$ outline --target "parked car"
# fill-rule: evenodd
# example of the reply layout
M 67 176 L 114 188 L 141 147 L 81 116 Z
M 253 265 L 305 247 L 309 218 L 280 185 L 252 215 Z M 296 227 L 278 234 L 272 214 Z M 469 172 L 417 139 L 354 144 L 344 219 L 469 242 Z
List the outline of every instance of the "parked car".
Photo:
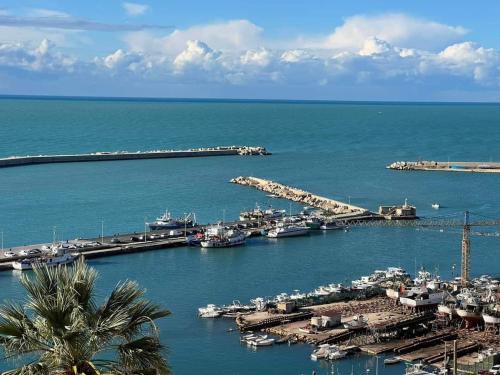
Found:
M 30 255 L 37 255 L 42 253 L 42 251 L 38 249 L 32 249 L 28 250 L 27 254 Z
M 495 375 L 499 375 L 500 373 L 500 364 L 496 364 L 498 365 L 494 365 L 489 371 L 489 373 Z
M 121 243 L 121 240 L 119 238 L 113 237 L 115 238 L 112 238 L 110 242 L 115 244 L 117 243 Z
M 17 254 L 11 251 L 4 252 L 4 257 L 13 257 L 17 256 Z

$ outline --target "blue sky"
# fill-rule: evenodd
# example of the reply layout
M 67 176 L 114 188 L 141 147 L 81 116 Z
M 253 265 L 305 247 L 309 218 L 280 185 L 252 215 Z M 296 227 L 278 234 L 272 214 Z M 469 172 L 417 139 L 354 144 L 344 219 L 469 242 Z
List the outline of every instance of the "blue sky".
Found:
M 118 96 L 258 98 L 355 100 L 496 101 L 500 100 L 500 4 L 496 1 L 381 1 L 377 0 L 337 1 L 228 1 L 95 1 L 23 1 L 1 0 L 0 5 L 0 94 L 75 95 Z

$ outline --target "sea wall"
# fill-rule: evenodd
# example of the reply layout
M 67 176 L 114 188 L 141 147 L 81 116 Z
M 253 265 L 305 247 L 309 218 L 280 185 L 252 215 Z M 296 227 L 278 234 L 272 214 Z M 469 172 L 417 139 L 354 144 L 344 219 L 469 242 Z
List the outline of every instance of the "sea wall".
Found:
M 144 151 L 130 152 L 126 151 L 106 152 L 99 152 L 87 154 L 56 155 L 20 156 L 16 156 L 0 159 L 0 167 L 9 167 L 36 164 L 79 162 L 89 162 L 119 160 L 147 159 L 164 158 L 203 157 L 212 156 L 239 155 L 271 155 L 264 147 L 242 146 L 223 146 L 225 147 L 204 148 L 184 150 L 164 150 Z

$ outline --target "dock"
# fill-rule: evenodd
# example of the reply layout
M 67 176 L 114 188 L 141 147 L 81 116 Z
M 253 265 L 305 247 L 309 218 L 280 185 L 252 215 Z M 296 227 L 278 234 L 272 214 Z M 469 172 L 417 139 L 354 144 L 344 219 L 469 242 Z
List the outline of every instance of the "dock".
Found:
M 500 162 L 471 162 L 449 161 L 445 162 L 441 161 L 397 161 L 385 167 L 389 169 L 404 171 L 435 171 L 458 172 L 483 173 L 500 173 Z
M 99 152 L 83 154 L 51 155 L 40 155 L 34 156 L 30 155 L 22 156 L 13 156 L 0 159 L 0 167 L 11 167 L 38 164 L 59 163 L 82 162 L 112 161 L 121 160 L 172 158 L 200 157 L 238 155 L 272 155 L 267 151 L 265 147 L 255 146 L 218 146 L 220 147 L 202 148 L 183 150 L 164 150 L 142 151 L 133 152 L 129 151 Z
M 371 212 L 367 209 L 329 198 L 320 196 L 298 188 L 287 186 L 277 182 L 256 177 L 248 176 L 239 176 L 229 181 L 239 185 L 252 187 L 265 192 L 272 194 L 277 197 L 290 200 L 302 204 L 317 208 L 322 210 L 339 220 L 356 218 L 359 219 L 366 219 L 381 218 L 376 214 Z

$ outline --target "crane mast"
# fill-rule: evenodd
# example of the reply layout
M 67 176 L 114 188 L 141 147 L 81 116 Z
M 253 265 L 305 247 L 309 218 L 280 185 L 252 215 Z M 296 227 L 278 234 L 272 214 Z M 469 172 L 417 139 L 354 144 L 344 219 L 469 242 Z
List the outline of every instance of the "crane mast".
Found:
M 466 211 L 464 221 L 462 243 L 461 266 L 461 282 L 462 286 L 466 286 L 470 279 L 470 230 L 469 217 L 469 213 L 470 212 Z

